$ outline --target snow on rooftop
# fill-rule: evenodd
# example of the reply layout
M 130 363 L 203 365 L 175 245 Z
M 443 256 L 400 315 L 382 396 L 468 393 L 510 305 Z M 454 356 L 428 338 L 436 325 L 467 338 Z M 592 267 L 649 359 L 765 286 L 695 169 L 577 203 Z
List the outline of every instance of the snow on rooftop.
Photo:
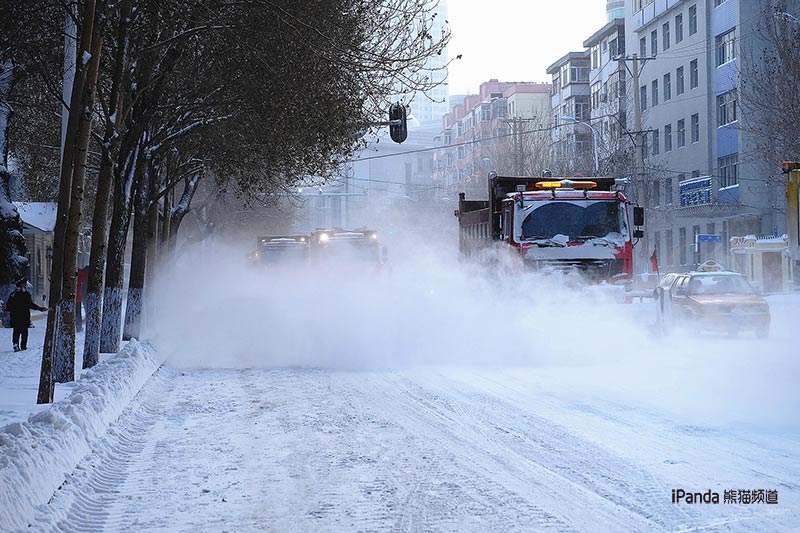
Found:
M 57 204 L 50 202 L 14 202 L 14 203 L 23 221 L 29 225 L 46 232 L 53 231 L 55 226 L 57 215 Z

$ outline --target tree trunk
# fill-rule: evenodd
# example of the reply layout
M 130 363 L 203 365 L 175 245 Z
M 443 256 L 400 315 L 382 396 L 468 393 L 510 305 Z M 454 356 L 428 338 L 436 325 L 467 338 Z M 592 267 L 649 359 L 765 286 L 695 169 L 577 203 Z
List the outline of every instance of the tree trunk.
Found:
M 63 316 L 61 297 L 61 287 L 63 275 L 64 250 L 72 188 L 72 174 L 76 139 L 81 113 L 81 101 L 86 70 L 81 61 L 77 61 L 75 77 L 70 98 L 70 109 L 61 167 L 56 225 L 54 229 L 53 254 L 48 316 L 43 351 L 37 403 L 52 403 L 54 388 L 54 378 L 68 376 L 75 371 L 62 367 L 67 361 L 55 359 L 58 327 L 57 316 Z M 84 26 L 80 41 L 78 58 L 89 52 L 92 30 L 90 22 L 94 15 L 94 0 L 87 0 L 86 4 L 87 22 Z
M 87 154 L 91 131 L 92 120 L 103 40 L 101 24 L 93 24 L 92 41 L 90 50 L 91 56 L 85 65 L 86 71 L 80 110 L 81 116 L 76 139 L 73 167 L 72 190 L 67 231 L 65 237 L 63 276 L 61 296 L 63 315 L 58 318 L 59 330 L 55 333 L 59 336 L 56 345 L 56 360 L 66 362 L 57 365 L 57 369 L 68 371 L 65 375 L 56 374 L 57 382 L 73 381 L 75 362 L 75 312 L 77 285 L 77 260 L 83 209 Z M 85 18 L 85 24 L 92 24 L 95 18 L 87 12 Z
M 181 223 L 186 214 L 190 211 L 191 202 L 196 191 L 202 175 L 202 171 L 187 179 L 180 200 L 177 205 L 173 208 L 170 223 L 170 236 L 171 246 L 174 251 L 178 231 Z
M 163 202 L 162 220 L 160 244 L 160 251 L 159 256 L 161 261 L 166 262 L 170 254 L 169 244 L 170 238 L 170 229 L 172 205 L 172 200 L 174 193 L 174 188 L 165 194 Z
M 123 294 L 124 256 L 126 247 L 131 211 L 131 187 L 134 182 L 139 180 L 143 164 L 138 161 L 142 154 L 144 141 L 140 138 L 132 148 L 130 165 L 118 168 L 115 176 L 113 210 L 109 234 L 104 293 L 100 347 L 100 353 L 114 353 L 118 351 L 120 342 Z
M 13 284 L 25 271 L 27 262 L 25 241 L 22 234 L 23 226 L 19 215 L 11 200 L 11 174 L 7 168 L 8 160 L 8 150 L 7 135 L 12 114 L 12 108 L 8 101 L 13 83 L 13 62 L 9 56 L 0 62 L 0 239 L 0 300 L 5 300 L 13 290 Z
M 96 365 L 99 359 L 102 304 L 103 277 L 108 236 L 108 214 L 114 166 L 113 162 L 118 152 L 120 123 L 122 122 L 123 111 L 122 84 L 128 64 L 127 50 L 128 46 L 128 23 L 131 12 L 131 0 L 124 0 L 120 5 L 119 25 L 111 92 L 109 98 L 109 109 L 112 115 L 107 118 L 102 151 L 102 158 L 96 193 L 95 208 L 93 215 L 91 249 L 85 305 L 86 309 L 85 340 L 83 360 L 83 369 Z
M 141 316 L 144 300 L 144 286 L 146 267 L 150 185 L 154 180 L 153 175 L 157 173 L 153 161 L 148 157 L 145 167 L 147 172 L 141 175 L 136 185 L 136 192 L 134 200 L 134 220 L 132 250 L 128 289 L 128 294 L 123 333 L 123 340 L 128 340 L 140 337 Z

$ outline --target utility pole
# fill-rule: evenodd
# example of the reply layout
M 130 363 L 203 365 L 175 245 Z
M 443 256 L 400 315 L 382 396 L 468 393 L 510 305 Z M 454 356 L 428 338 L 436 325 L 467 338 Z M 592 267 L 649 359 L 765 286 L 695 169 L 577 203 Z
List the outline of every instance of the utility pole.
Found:
M 641 206 L 646 207 L 646 200 L 647 196 L 646 185 L 644 177 L 644 162 L 643 143 L 641 142 L 642 126 L 642 118 L 641 101 L 639 79 L 639 59 L 637 54 L 632 54 L 632 77 L 634 89 L 634 153 L 636 165 L 635 185 L 634 189 L 636 202 Z M 640 265 L 645 265 L 649 249 L 648 236 L 648 232 L 645 231 L 638 252 L 635 256 L 638 256 Z

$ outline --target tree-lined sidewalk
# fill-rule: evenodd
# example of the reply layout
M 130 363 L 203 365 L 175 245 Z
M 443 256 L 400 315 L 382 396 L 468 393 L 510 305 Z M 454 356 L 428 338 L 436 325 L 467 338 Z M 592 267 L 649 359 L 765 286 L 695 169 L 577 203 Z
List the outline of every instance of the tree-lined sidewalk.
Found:
M 432 34 L 435 4 L 422 0 L 283 2 L 248 0 L 241 2 L 170 0 L 82 0 L 71 4 L 55 0 L 38 0 L 4 6 L 0 24 L 3 79 L 15 82 L 0 86 L 0 109 L 10 109 L 16 100 L 20 111 L 0 131 L 4 143 L 37 117 L 57 129 L 56 108 L 67 110 L 59 159 L 49 152 L 49 172 L 57 176 L 58 203 L 47 328 L 42 360 L 38 402 L 52 402 L 54 383 L 74 380 L 76 269 L 79 234 L 91 218 L 91 243 L 83 367 L 95 365 L 100 352 L 117 352 L 120 340 L 138 337 L 148 284 L 157 265 L 169 259 L 182 218 L 189 212 L 200 181 L 211 179 L 243 196 L 285 193 L 307 176 L 329 177 L 362 145 L 362 136 L 384 117 L 390 95 L 428 89 L 435 85 L 425 63 L 431 56 L 442 52 L 450 33 Z M 35 160 L 38 148 L 20 139 L 5 152 L 24 162 Z M 123 294 L 124 259 L 130 230 L 133 234 L 127 294 Z M 7 257 L 25 253 L 0 250 Z M 75 56 L 74 65 L 63 59 Z

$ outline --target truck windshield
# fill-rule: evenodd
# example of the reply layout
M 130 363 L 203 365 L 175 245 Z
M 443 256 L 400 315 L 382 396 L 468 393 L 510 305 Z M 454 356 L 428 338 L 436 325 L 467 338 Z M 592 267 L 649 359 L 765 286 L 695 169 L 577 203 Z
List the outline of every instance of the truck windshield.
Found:
M 304 260 L 306 255 L 306 247 L 299 245 L 265 245 L 260 248 L 262 262 L 269 264 L 287 263 L 291 262 Z
M 375 242 L 368 239 L 358 240 L 345 240 L 339 241 L 335 239 L 331 239 L 325 248 L 323 255 L 336 260 L 349 261 L 366 261 L 373 262 L 378 260 L 379 256 L 379 250 Z
M 622 233 L 625 228 L 625 222 L 624 207 L 616 201 L 599 201 L 591 203 L 575 203 L 566 201 L 545 203 L 534 207 L 524 219 L 522 225 L 522 240 L 543 239 L 549 239 L 559 234 L 567 235 L 572 242 L 594 238 L 605 237 L 610 233 Z

